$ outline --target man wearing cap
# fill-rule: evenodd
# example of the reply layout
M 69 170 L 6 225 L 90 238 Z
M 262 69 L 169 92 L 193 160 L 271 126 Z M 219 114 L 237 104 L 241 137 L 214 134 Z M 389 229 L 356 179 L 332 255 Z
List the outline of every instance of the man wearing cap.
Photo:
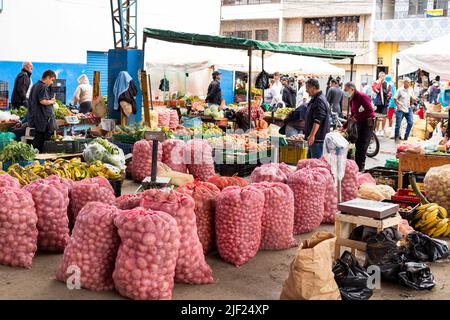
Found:
M 207 98 L 206 96 L 205 102 L 208 103 L 208 108 L 212 105 L 216 105 L 220 106 L 223 102 L 222 93 L 220 85 L 221 73 L 218 71 L 214 71 L 212 74 L 213 80 L 210 84 L 208 88 Z
M 400 136 L 400 131 L 401 125 L 403 118 L 407 118 L 407 126 L 405 135 L 404 140 L 407 140 L 413 125 L 413 111 L 411 106 L 417 99 L 415 95 L 413 90 L 410 85 L 411 81 L 408 77 L 403 80 L 403 86 L 398 89 L 395 95 L 394 100 L 397 108 L 396 109 L 395 116 L 396 120 L 395 125 L 395 142 L 399 144 Z

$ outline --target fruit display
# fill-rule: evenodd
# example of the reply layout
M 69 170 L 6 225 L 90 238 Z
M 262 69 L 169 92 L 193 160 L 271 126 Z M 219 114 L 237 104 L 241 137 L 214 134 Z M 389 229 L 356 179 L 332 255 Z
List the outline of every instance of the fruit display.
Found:
M 443 207 L 435 203 L 430 203 L 421 205 L 414 209 L 412 214 L 411 225 L 414 229 L 419 231 L 431 237 L 446 237 L 450 235 L 450 219 L 446 217 L 448 217 L 447 210 Z
M 444 207 L 448 210 L 450 210 L 450 195 L 448 191 L 450 190 L 450 165 L 443 165 L 445 166 L 436 167 L 429 169 L 424 179 L 425 193 L 430 201 L 435 202 Z
M 94 124 L 98 122 L 99 122 L 100 119 L 95 113 L 89 112 L 84 114 L 83 113 L 79 113 L 76 115 L 79 120 L 83 120 L 87 122 L 87 123 Z
M 223 131 L 217 125 L 209 123 L 203 123 L 201 129 L 201 133 L 202 135 L 211 136 L 221 136 L 223 135 Z
M 57 175 L 63 178 L 67 178 L 75 181 L 79 181 L 86 178 L 101 176 L 111 180 L 116 180 L 121 178 L 121 172 L 115 167 L 97 161 L 89 165 L 78 158 L 74 158 L 69 161 L 60 158 L 52 162 L 49 161 L 42 164 L 36 161 L 29 165 L 23 167 L 18 164 L 14 164 L 8 168 L 8 172 L 12 177 L 17 178 L 22 186 L 25 186 L 33 181 L 53 175 Z
M 0 154 L 0 162 L 11 162 L 26 161 L 30 161 L 34 160 L 39 151 L 28 144 L 22 142 L 18 142 L 14 141 L 7 145 Z
M 288 116 L 291 112 L 295 110 L 294 108 L 289 108 L 285 107 L 287 108 L 278 108 L 275 113 L 274 116 L 277 118 L 281 118 L 283 119 Z
M 253 138 L 247 135 L 236 135 L 232 134 L 228 135 L 218 138 L 209 138 L 208 141 L 211 146 L 216 149 L 225 149 L 229 151 L 239 150 L 240 151 L 263 151 L 271 148 L 271 143 L 267 140 L 258 142 L 258 139 Z

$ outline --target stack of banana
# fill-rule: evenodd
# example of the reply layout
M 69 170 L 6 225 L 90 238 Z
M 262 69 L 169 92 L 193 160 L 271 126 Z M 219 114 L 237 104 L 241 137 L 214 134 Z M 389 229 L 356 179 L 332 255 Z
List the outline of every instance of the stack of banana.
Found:
M 36 161 L 25 167 L 15 164 L 8 168 L 8 174 L 18 179 L 22 186 L 26 185 L 33 181 L 53 175 L 59 175 L 60 177 L 70 179 L 75 181 L 79 181 L 86 178 L 101 176 L 111 180 L 116 180 L 122 177 L 121 176 L 120 172 L 114 170 L 110 166 L 106 165 L 99 161 L 95 161 L 90 165 L 84 162 L 81 162 L 81 158 L 74 158 L 69 161 L 60 158 L 52 162 L 45 162 L 43 165 Z
M 413 214 L 413 219 L 412 224 L 413 228 L 431 237 L 445 237 L 450 236 L 450 219 L 447 218 L 447 210 L 435 203 L 431 203 L 418 206 Z

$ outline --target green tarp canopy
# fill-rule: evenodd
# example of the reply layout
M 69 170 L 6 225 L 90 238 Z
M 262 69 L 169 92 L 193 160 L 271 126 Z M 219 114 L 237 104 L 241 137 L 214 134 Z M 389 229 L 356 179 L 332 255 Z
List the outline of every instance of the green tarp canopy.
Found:
M 144 28 L 144 38 L 151 38 L 169 42 L 187 44 L 201 46 L 205 46 L 230 49 L 253 50 L 260 50 L 278 53 L 290 54 L 331 59 L 339 59 L 354 58 L 355 54 L 351 52 L 345 51 L 306 47 L 303 46 L 247 39 L 231 37 L 218 36 L 198 34 L 148 28 Z

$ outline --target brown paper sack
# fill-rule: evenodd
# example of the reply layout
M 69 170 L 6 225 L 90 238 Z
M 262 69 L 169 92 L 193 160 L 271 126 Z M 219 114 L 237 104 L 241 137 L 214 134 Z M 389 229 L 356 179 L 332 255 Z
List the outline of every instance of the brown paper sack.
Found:
M 339 289 L 334 279 L 334 274 L 332 271 L 332 266 L 333 260 L 332 256 L 334 251 L 336 238 L 334 234 L 326 232 L 315 232 L 311 239 L 305 241 L 300 245 L 297 256 L 291 264 L 288 278 L 285 280 L 280 298 L 282 300 L 341 300 Z

